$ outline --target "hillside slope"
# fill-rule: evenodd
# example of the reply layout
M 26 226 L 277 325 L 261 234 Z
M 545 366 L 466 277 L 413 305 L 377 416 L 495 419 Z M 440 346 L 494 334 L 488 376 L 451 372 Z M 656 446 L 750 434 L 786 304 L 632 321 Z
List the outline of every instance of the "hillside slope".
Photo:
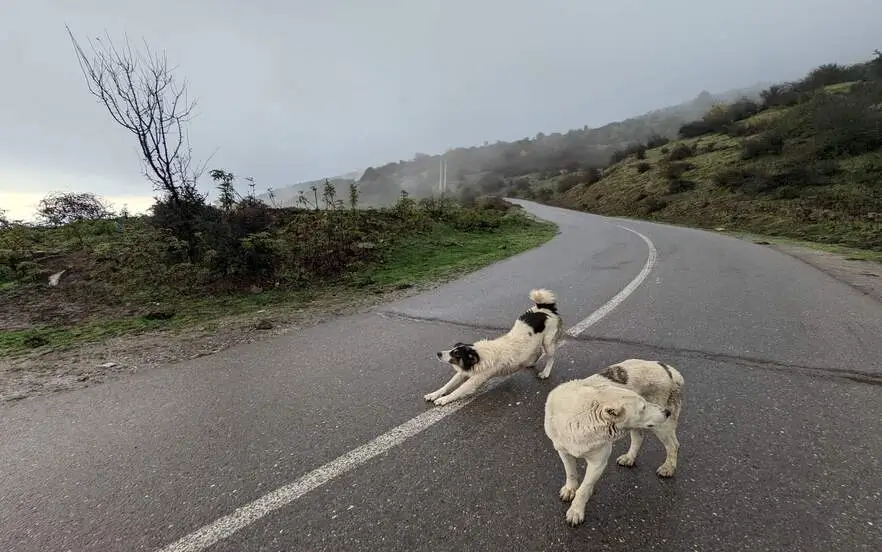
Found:
M 514 185 L 511 179 L 536 172 L 546 175 L 557 174 L 562 170 L 604 166 L 615 150 L 633 142 L 646 140 L 653 136 L 674 137 L 682 124 L 697 119 L 716 103 L 736 100 L 741 97 L 756 98 L 762 89 L 761 84 L 714 94 L 704 91 L 691 100 L 596 128 L 582 127 L 565 132 L 541 133 L 512 142 L 500 141 L 479 146 L 454 148 L 440 155 L 415 154 L 414 158 L 368 168 L 360 173 L 343 175 L 330 179 L 338 191 L 347 190 L 351 182 L 358 182 L 361 204 L 373 206 L 388 205 L 398 200 L 403 189 L 413 198 L 427 197 L 437 193 L 442 158 L 447 164 L 448 191 L 453 194 L 472 198 L 483 193 L 500 194 Z M 300 193 L 305 193 L 307 201 L 314 201 L 312 185 L 322 190 L 324 179 L 276 188 L 272 202 L 266 193 L 260 199 L 282 206 L 297 206 Z
M 682 126 L 679 140 L 635 145 L 613 155 L 617 161 L 598 174 L 580 170 L 549 179 L 541 179 L 519 196 L 536 198 L 558 205 L 608 215 L 645 218 L 700 227 L 716 227 L 882 250 L 882 76 L 882 54 L 878 53 L 873 61 L 852 66 L 827 65 L 819 67 L 800 82 L 771 87 L 764 91 L 760 102 L 741 101 L 711 109 L 701 120 Z

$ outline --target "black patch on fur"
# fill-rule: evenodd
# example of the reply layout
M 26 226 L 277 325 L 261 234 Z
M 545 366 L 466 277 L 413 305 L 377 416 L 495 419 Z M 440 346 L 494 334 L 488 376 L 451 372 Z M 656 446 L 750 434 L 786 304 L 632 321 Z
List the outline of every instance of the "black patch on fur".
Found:
M 519 320 L 528 325 L 533 331 L 536 334 L 543 332 L 545 328 L 548 316 L 546 313 L 534 311 L 527 311 L 519 317 Z
M 626 370 L 621 365 L 613 365 L 608 367 L 599 373 L 602 376 L 614 382 L 624 385 L 628 383 L 628 375 Z
M 480 362 L 480 357 L 477 352 L 471 344 L 463 344 L 459 343 L 450 353 L 451 358 L 457 361 L 457 363 L 464 371 L 468 371 Z
M 556 303 L 537 303 L 536 306 L 540 309 L 544 309 L 553 312 L 554 314 L 558 314 Z
M 659 362 L 658 363 L 666 372 L 671 380 L 673 380 L 673 376 L 672 375 L 670 366 L 666 365 L 665 363 Z

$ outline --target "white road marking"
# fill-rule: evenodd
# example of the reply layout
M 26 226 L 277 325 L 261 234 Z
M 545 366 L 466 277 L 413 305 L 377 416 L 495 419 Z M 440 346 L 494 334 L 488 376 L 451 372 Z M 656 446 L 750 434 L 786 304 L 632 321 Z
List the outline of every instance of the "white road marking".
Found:
M 494 388 L 503 379 L 497 379 L 487 383 L 482 390 L 468 398 L 440 407 L 434 407 L 368 442 L 311 471 L 293 482 L 277 489 L 237 509 L 232 513 L 204 526 L 157 552 L 199 552 L 215 544 L 263 517 L 291 503 L 311 491 L 354 469 L 375 457 L 384 453 L 435 424 L 466 406 L 476 398 Z M 567 336 L 578 336 L 611 312 L 634 292 L 645 279 L 656 263 L 657 251 L 651 240 L 641 233 L 624 226 L 618 226 L 643 238 L 649 249 L 647 261 L 638 275 L 615 296 L 589 316 L 566 331 Z
M 617 225 L 618 227 L 633 233 L 640 237 L 646 244 L 648 248 L 648 254 L 647 259 L 642 269 L 634 279 L 609 301 L 586 318 L 567 330 L 566 334 L 574 337 L 578 336 L 607 315 L 630 296 L 641 284 L 649 274 L 655 265 L 657 258 L 657 251 L 652 241 L 647 237 L 641 233 L 628 227 Z

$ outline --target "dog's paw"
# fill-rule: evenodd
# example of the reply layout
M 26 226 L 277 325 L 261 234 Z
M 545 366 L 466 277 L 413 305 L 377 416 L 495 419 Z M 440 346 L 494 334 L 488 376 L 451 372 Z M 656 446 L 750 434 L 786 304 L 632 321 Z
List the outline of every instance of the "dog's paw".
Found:
M 624 455 L 619 456 L 616 461 L 618 465 L 627 467 L 631 467 L 635 465 L 636 458 L 633 457 L 627 454 L 622 454 Z
M 572 501 L 577 491 L 577 487 L 573 486 L 564 485 L 560 490 L 559 495 L 562 500 L 568 502 Z
M 543 371 L 536 373 L 536 377 L 539 379 L 547 379 L 550 375 L 550 373 L 547 373 Z
M 574 527 L 580 524 L 584 521 L 584 508 L 579 509 L 572 506 L 566 511 L 566 520 L 569 525 Z
M 437 398 L 433 401 L 436 406 L 442 406 L 451 402 L 451 400 L 449 396 L 443 396 Z
M 656 471 L 657 475 L 667 478 L 671 477 L 675 474 L 676 467 L 666 463 L 660 466 Z
M 424 399 L 429 402 L 434 402 L 439 396 L 436 392 L 432 392 L 425 395 L 424 394 Z

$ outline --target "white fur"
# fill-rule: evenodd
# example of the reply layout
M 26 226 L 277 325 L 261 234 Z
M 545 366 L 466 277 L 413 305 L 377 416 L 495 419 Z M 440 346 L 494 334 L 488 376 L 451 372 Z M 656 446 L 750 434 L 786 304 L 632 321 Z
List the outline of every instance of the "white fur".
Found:
M 585 505 L 593 492 L 594 486 L 604 471 L 614 443 L 630 430 L 631 444 L 628 452 L 617 459 L 618 465 L 633 466 L 643 440 L 641 429 L 650 428 L 666 448 L 666 460 L 657 470 L 658 476 L 671 477 L 676 469 L 679 446 L 676 430 L 682 403 L 683 376 L 675 369 L 658 362 L 629 358 L 587 378 L 563 383 L 551 391 L 546 400 L 544 425 L 545 431 L 564 464 L 566 480 L 560 491 L 561 499 L 572 502 L 566 514 L 567 523 L 577 525 L 584 520 Z M 587 462 L 585 476 L 579 484 L 577 461 L 580 457 Z
M 492 377 L 508 375 L 532 366 L 544 355 L 546 359 L 545 367 L 536 375 L 541 379 L 548 378 L 554 365 L 554 357 L 559 340 L 563 332 L 561 316 L 551 310 L 534 305 L 526 312 L 541 312 L 547 315 L 544 331 L 535 334 L 529 325 L 518 319 L 509 332 L 497 338 L 490 340 L 483 339 L 470 344 L 481 360 L 467 371 L 451 354 L 456 348 L 436 353 L 441 362 L 452 365 L 456 372 L 450 380 L 439 389 L 424 396 L 425 400 L 433 402 L 437 405 L 443 405 L 470 395 L 477 391 L 480 386 Z M 543 289 L 534 289 L 528 294 L 535 304 L 556 304 L 556 298 L 553 292 Z

